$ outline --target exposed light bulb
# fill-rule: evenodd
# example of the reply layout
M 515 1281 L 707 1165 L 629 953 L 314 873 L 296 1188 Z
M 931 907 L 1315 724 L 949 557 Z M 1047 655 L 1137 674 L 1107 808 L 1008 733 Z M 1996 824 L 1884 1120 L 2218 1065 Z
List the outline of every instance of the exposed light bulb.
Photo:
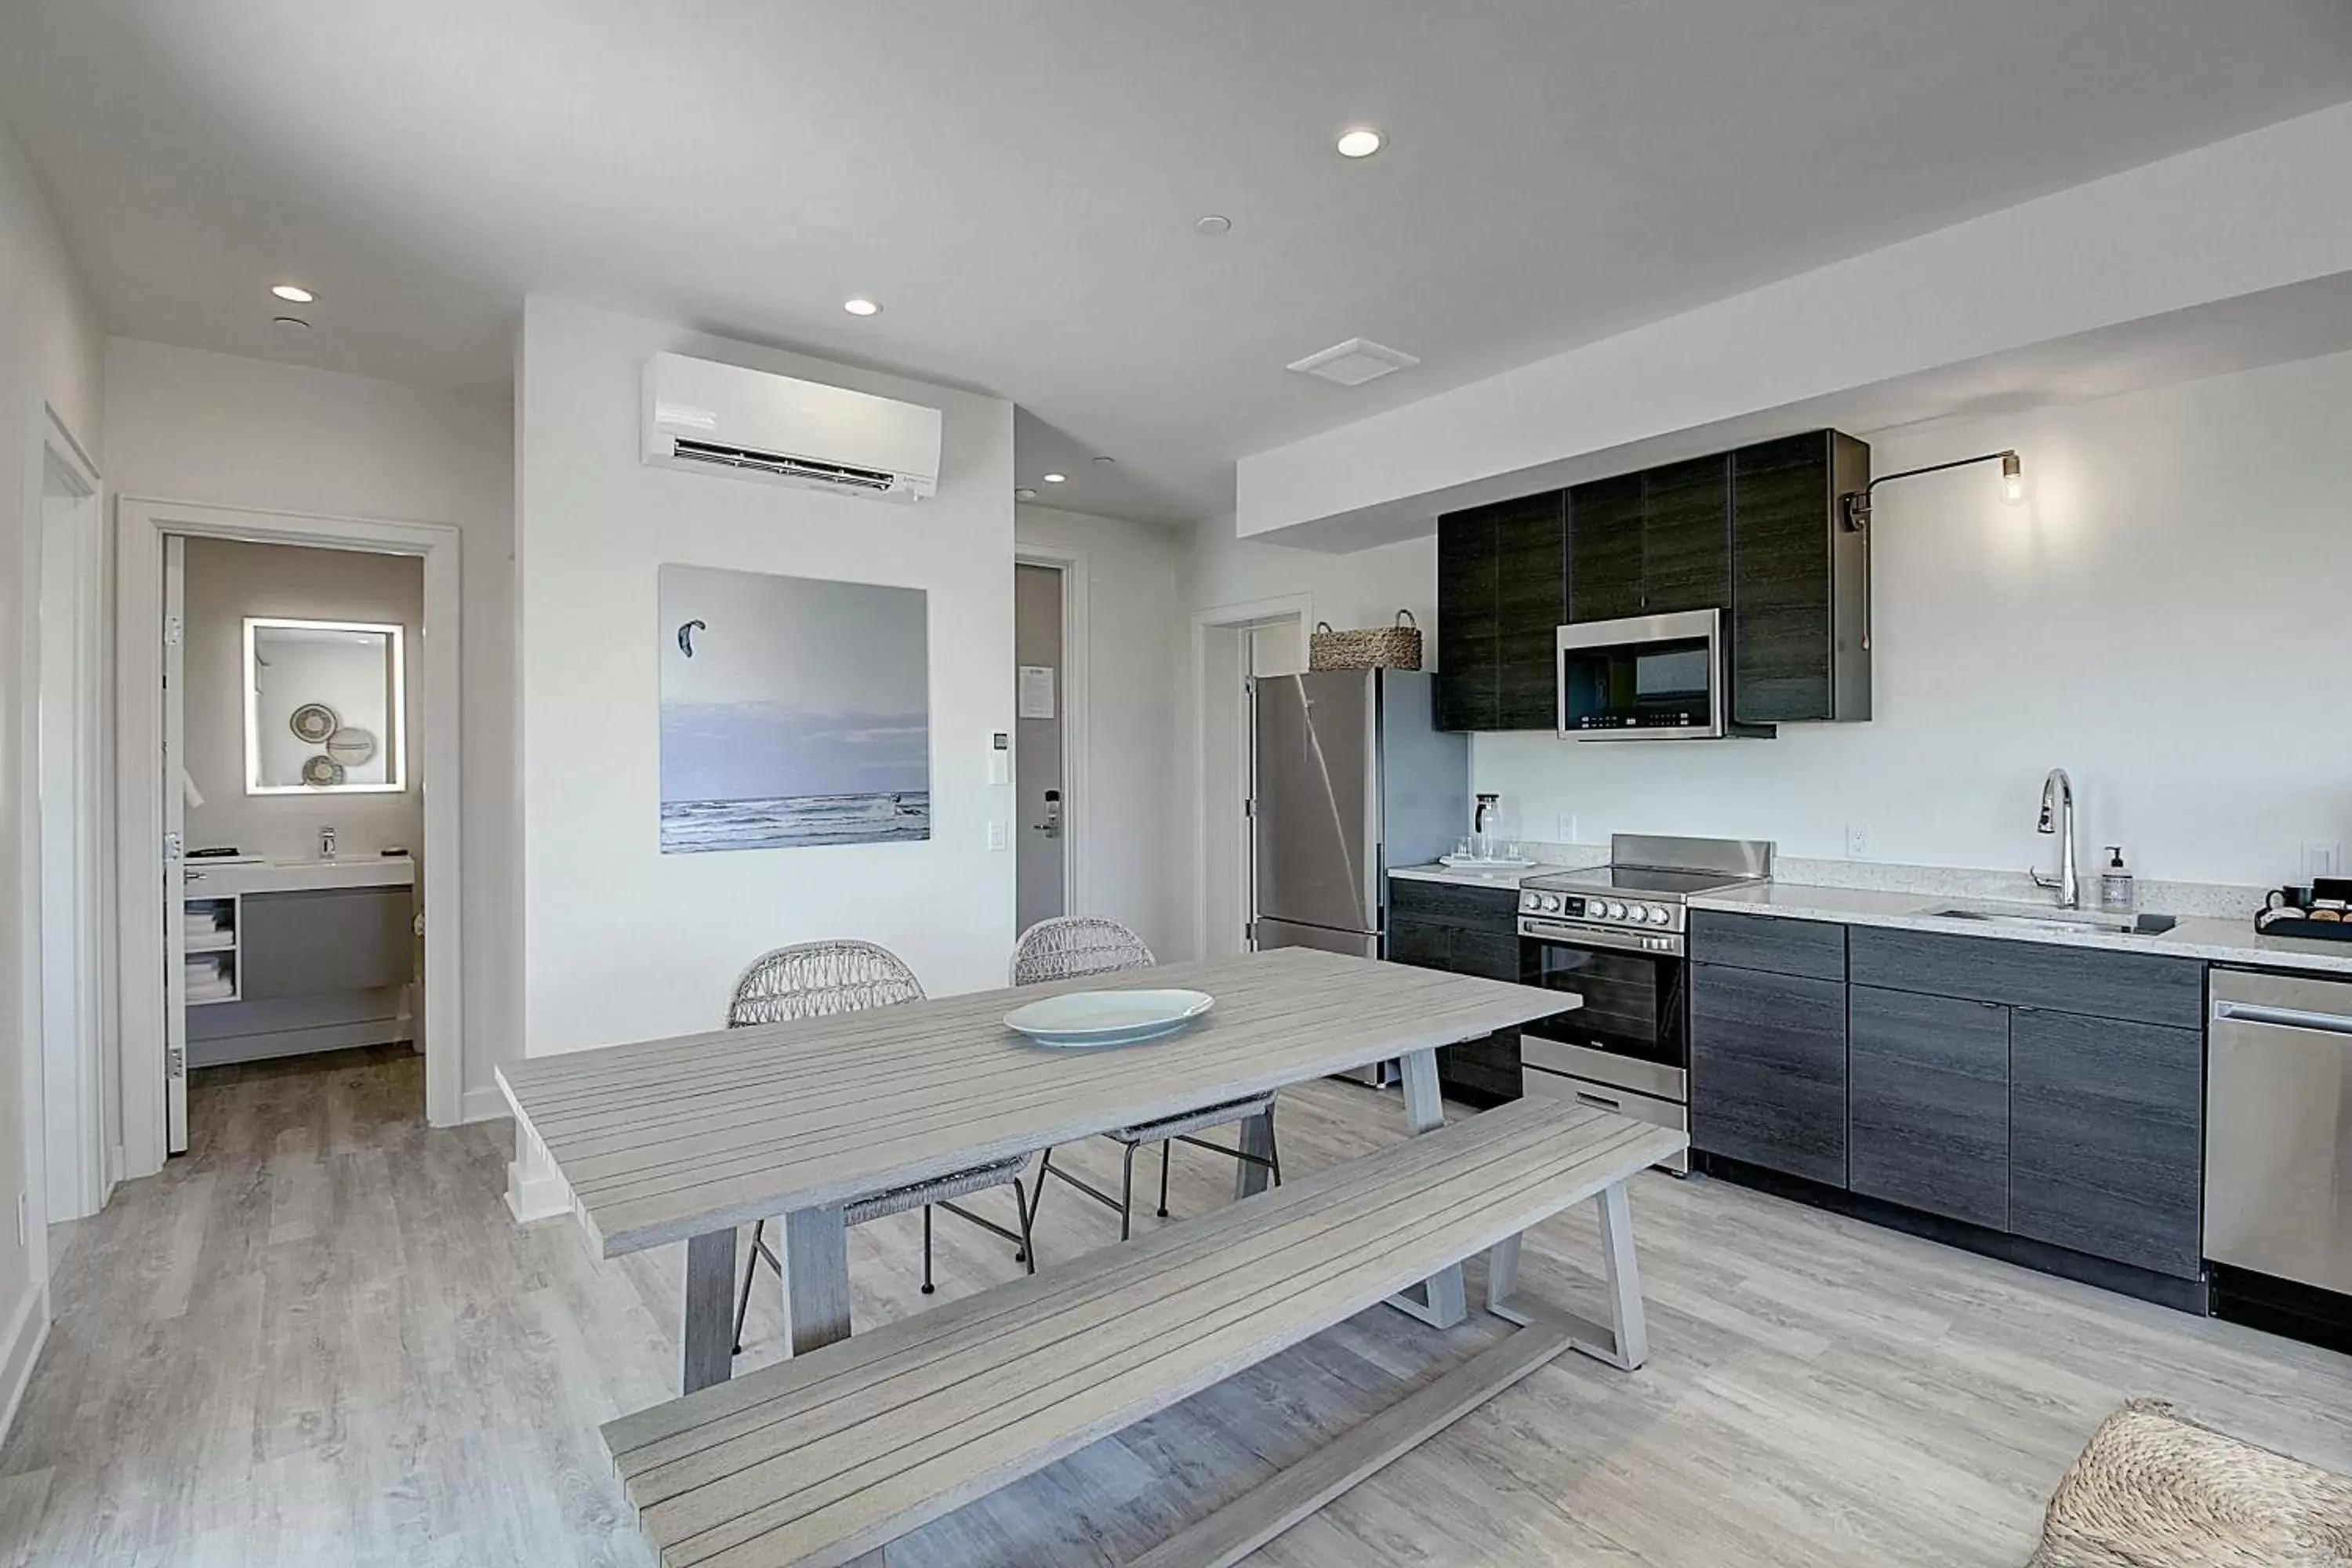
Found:
M 2021 473 L 2021 459 L 2016 452 L 2012 451 L 2002 455 L 2002 499 L 2007 505 L 2020 505 L 2025 499 L 2025 491 Z

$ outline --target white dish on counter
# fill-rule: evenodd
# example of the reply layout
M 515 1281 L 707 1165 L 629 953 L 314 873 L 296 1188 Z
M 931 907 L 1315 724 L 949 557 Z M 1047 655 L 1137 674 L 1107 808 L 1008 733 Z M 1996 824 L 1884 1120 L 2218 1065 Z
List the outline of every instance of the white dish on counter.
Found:
M 1065 1048 L 1136 1044 L 1178 1033 L 1213 1006 L 1213 998 L 1206 993 L 1181 989 L 1144 989 L 1067 993 L 1028 1004 L 1004 1016 L 1005 1026 L 1044 1046 Z

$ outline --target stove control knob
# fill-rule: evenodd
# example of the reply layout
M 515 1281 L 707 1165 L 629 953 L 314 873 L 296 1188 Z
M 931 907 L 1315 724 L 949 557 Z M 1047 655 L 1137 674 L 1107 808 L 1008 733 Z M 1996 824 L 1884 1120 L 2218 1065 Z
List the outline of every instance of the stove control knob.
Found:
M 1625 904 L 1612 900 L 1606 903 L 1602 911 L 1608 919 L 1623 919 L 1627 912 Z
M 1663 907 L 1652 907 L 1648 911 L 1649 922 L 1654 925 L 1664 925 L 1669 923 L 1671 919 L 1670 911 Z
M 1542 907 L 1545 912 L 1553 913 L 1560 912 L 1563 906 L 1561 898 L 1558 895 L 1543 895 Z
M 1522 911 L 1537 911 L 1540 907 L 1539 896 L 1532 892 L 1523 892 L 1518 905 Z

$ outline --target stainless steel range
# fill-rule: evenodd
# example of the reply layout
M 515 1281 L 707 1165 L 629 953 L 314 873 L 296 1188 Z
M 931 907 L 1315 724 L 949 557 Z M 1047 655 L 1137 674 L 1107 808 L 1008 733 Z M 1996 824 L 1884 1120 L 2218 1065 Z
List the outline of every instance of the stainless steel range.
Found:
M 1524 1026 L 1520 1038 L 1524 1092 L 1570 1100 L 1677 1129 L 1687 1130 L 1688 1068 L 1685 941 L 1687 896 L 1769 879 L 1774 847 L 1769 842 L 1617 835 L 1607 867 L 1531 878 L 1522 883 L 1518 921 L 1523 983 L 1575 994 L 1583 999 L 1581 1008 Z

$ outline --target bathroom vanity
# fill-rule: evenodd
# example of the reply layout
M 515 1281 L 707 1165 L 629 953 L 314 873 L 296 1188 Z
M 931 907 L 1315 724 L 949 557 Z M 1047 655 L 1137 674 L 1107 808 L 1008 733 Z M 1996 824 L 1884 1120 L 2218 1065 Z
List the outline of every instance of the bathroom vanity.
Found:
M 355 857 L 336 859 L 189 861 L 184 902 L 188 975 L 187 1052 L 190 1067 L 207 1067 L 352 1046 L 391 1043 L 413 1037 L 406 993 L 415 974 L 415 864 L 406 857 Z

